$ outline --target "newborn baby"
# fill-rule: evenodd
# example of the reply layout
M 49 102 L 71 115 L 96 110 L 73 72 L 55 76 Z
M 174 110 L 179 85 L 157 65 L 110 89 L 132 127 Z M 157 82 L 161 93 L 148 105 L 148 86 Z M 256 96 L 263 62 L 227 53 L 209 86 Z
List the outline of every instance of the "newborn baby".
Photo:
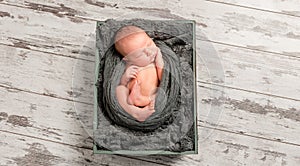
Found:
M 118 31 L 115 38 L 115 47 L 118 52 L 123 56 L 126 63 L 126 68 L 124 73 L 121 78 L 120 83 L 116 90 L 117 98 L 119 102 L 123 109 L 139 121 L 143 121 L 147 119 L 154 111 L 155 95 L 156 90 L 162 77 L 162 72 L 164 64 L 160 50 L 155 44 L 149 36 L 141 29 L 137 27 L 133 26 L 125 26 Z

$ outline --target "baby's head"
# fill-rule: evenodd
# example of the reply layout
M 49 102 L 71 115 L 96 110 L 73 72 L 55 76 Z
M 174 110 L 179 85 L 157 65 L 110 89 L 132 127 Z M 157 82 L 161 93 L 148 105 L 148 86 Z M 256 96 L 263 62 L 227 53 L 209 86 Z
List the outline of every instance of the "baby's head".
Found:
M 134 65 L 141 66 L 145 66 L 153 62 L 156 54 L 157 52 L 157 48 L 155 44 L 150 37 L 146 34 L 144 30 L 135 26 L 125 26 L 118 30 L 116 34 L 115 39 L 115 47 L 118 52 L 123 56 L 127 63 L 130 63 Z

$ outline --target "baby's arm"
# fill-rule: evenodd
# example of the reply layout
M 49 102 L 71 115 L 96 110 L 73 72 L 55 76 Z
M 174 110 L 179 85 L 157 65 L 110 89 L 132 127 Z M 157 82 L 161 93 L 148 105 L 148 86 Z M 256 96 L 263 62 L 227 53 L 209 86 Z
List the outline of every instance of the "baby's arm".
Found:
M 161 81 L 163 72 L 164 62 L 162 56 L 162 54 L 159 48 L 157 47 L 158 49 L 157 54 L 155 59 L 155 63 L 158 76 L 159 81 Z
M 133 65 L 131 66 L 129 66 L 124 73 L 121 78 L 120 85 L 122 85 L 126 86 L 130 80 L 130 79 L 135 78 L 137 77 L 138 69 L 138 67 Z

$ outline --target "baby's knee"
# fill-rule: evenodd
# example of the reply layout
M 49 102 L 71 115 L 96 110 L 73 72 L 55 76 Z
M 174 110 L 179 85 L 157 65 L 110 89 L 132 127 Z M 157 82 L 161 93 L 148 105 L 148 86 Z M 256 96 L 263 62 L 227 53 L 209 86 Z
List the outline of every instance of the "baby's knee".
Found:
M 116 87 L 116 94 L 118 98 L 120 97 L 127 98 L 129 94 L 129 90 L 124 86 L 122 85 L 120 85 Z

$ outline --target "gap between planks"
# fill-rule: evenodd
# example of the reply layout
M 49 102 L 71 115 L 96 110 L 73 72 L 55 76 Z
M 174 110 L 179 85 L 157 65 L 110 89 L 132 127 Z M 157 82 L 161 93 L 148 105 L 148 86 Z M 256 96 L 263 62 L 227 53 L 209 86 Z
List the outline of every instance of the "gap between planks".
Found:
M 290 16 L 298 18 L 300 18 L 300 16 L 292 14 L 281 12 L 279 12 L 271 10 L 264 9 L 252 7 L 248 6 L 235 4 L 226 2 L 221 2 L 213 0 L 203 0 L 208 2 L 222 4 L 232 6 L 243 8 L 254 10 L 266 12 L 277 14 L 283 15 Z
M 261 50 L 253 48 L 250 48 L 242 46 L 226 43 L 216 41 L 205 39 L 198 39 L 196 40 L 205 41 L 218 44 L 228 46 L 239 48 L 242 48 L 255 51 L 267 53 L 289 57 L 299 58 L 300 60 L 300 57 L 299 57 L 292 55 L 281 53 L 269 51 Z M 204 0 L 204 1 L 226 5 L 244 8 L 249 9 L 266 12 L 277 14 L 285 15 L 300 18 L 300 16 L 290 14 L 286 13 L 278 12 L 270 10 L 262 9 L 251 7 L 240 5 L 230 3 L 226 2 L 222 2 L 211 0 Z M 76 59 L 79 59 L 91 62 L 93 62 L 93 61 L 86 59 L 67 56 L 63 54 L 52 53 L 45 51 L 43 51 L 31 49 L 29 50 L 37 51 L 45 53 L 53 54 L 54 55 L 68 57 Z M 74 16 L 69 16 L 67 17 L 74 18 L 79 18 L 88 21 L 102 21 L 104 20 L 100 20 L 86 17 L 76 15 Z M 10 4 L 0 2 L 0 4 L 20 8 L 34 10 L 20 5 Z M 21 48 L 16 46 L 0 43 L 0 45 L 10 46 L 19 48 Z M 44 11 L 40 11 L 39 12 L 45 13 L 49 13 L 51 12 Z
M 300 18 L 300 16 L 288 13 L 275 11 L 273 10 L 271 10 L 259 8 L 248 6 L 236 4 L 231 3 L 227 2 L 222 2 L 214 0 L 203 0 L 205 1 L 213 3 L 216 3 L 226 5 L 237 7 L 248 9 L 255 10 L 259 11 L 272 13 L 277 14 L 289 16 L 293 17 Z M 29 9 L 25 7 L 20 5 L 12 4 L 4 3 L 6 2 L 1 2 L 0 4 L 12 6 L 23 8 Z M 79 16 L 79 18 L 82 18 L 88 20 L 97 21 L 96 19 L 88 18 Z M 108 7 L 110 7 L 109 5 Z
M 32 49 L 30 48 L 26 48 L 18 46 L 8 44 L 0 43 L 0 45 L 5 46 L 16 48 L 18 48 L 28 50 L 42 53 L 49 54 L 56 56 L 66 57 L 69 58 L 81 60 L 91 62 L 93 63 L 94 61 L 87 59 L 75 57 L 69 56 L 62 54 L 61 54 L 50 52 L 39 50 Z
M 248 92 L 251 93 L 263 95 L 267 96 L 271 96 L 272 97 L 284 99 L 296 101 L 300 101 L 300 99 L 297 99 L 284 96 L 275 95 L 267 93 L 265 93 L 257 91 L 250 90 L 234 87 L 226 85 L 219 84 L 210 82 L 202 81 L 199 80 L 196 82 L 210 85 L 216 85 L 214 86 L 222 87 L 226 88 L 231 89 L 242 91 Z M 203 88 L 205 88 L 204 86 Z
M 50 94 L 35 92 L 29 90 L 19 89 L 21 88 L 12 87 L 1 84 L 0 83 L 0 88 L 4 88 L 10 90 L 15 90 L 24 92 L 37 95 L 43 96 L 50 97 L 63 100 L 74 102 L 80 103 L 88 105 L 93 105 L 93 103 L 90 103 L 79 101 L 74 100 L 66 98 L 60 97 L 54 94 Z
M 200 125 L 199 124 L 196 126 L 206 128 L 214 130 L 222 131 L 225 132 L 239 135 L 246 136 L 254 138 L 261 139 L 265 140 L 272 141 L 280 143 L 289 145 L 298 146 L 300 147 L 300 144 L 293 143 L 282 141 L 281 141 L 274 139 L 269 139 L 264 137 L 251 135 L 249 134 L 247 134 L 243 132 L 236 132 L 228 130 L 226 130 L 218 128 L 208 126 Z M 198 121 L 200 121 L 199 119 Z
M 295 59 L 300 59 L 300 57 L 298 56 L 296 56 L 288 54 L 284 54 L 282 53 L 269 51 L 256 49 L 255 48 L 251 48 L 237 45 L 230 44 L 217 41 L 210 40 L 206 39 L 207 40 L 203 39 L 197 38 L 197 40 L 202 41 L 208 42 L 221 45 L 226 46 L 228 46 L 238 48 L 250 50 L 258 52 L 267 53 L 277 55 L 288 57 L 297 58 Z

